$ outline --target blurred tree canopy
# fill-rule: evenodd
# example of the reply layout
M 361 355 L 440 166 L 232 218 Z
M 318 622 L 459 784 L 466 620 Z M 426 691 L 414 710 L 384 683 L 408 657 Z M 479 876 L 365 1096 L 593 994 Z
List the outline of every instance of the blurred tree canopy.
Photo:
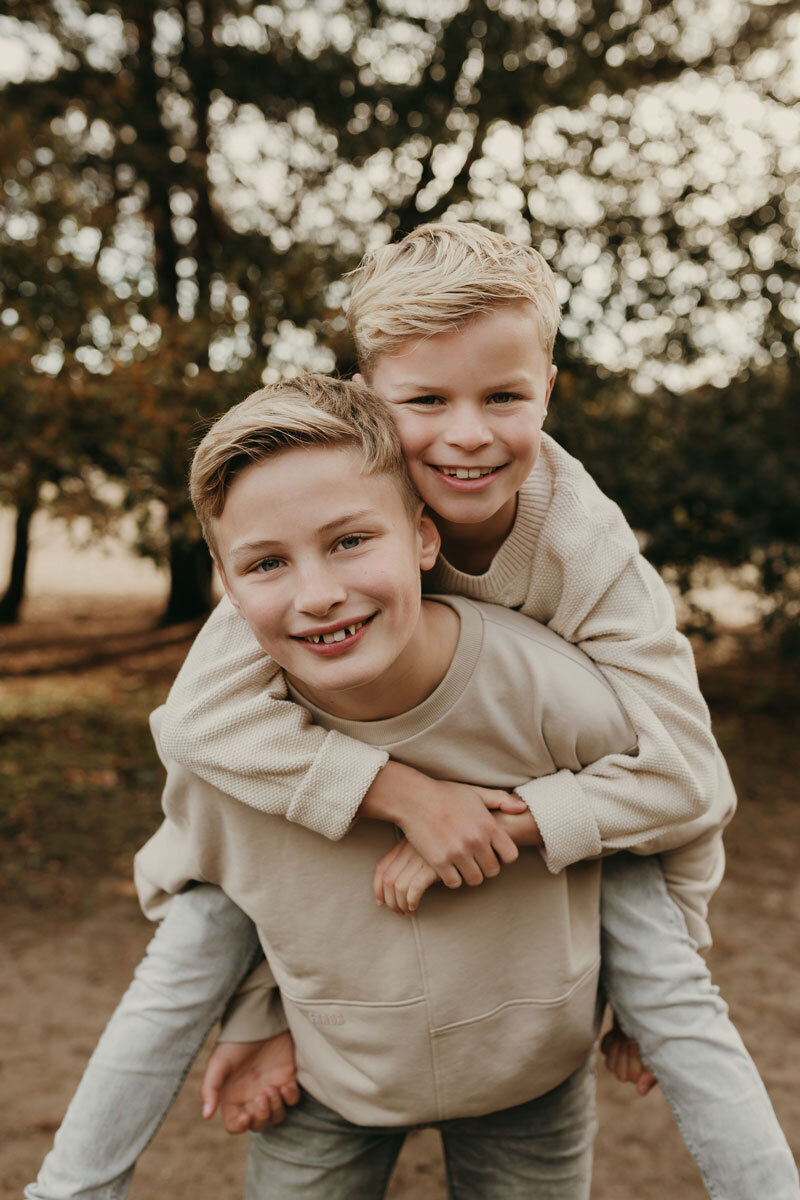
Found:
M 188 619 L 208 607 L 210 571 L 184 492 L 188 445 L 199 425 L 266 379 L 303 367 L 350 369 L 354 363 L 340 310 L 347 291 L 340 278 L 370 246 L 436 217 L 476 219 L 538 245 L 559 274 L 564 317 L 558 355 L 561 373 L 549 427 L 622 504 L 653 560 L 687 586 L 700 559 L 747 569 L 777 622 L 790 622 L 797 610 L 800 453 L 797 436 L 798 218 L 800 211 L 800 0 L 318 0 L 312 7 L 299 0 L 111 0 L 105 2 L 9 0 L 0 36 L 17 57 L 0 92 L 0 299 L 3 483 L 0 501 L 18 510 L 16 566 L 0 618 L 12 619 L 18 606 L 30 515 L 42 498 L 62 512 L 104 513 L 101 478 L 121 483 L 124 508 L 138 514 L 141 550 L 170 562 L 171 589 L 165 620 Z

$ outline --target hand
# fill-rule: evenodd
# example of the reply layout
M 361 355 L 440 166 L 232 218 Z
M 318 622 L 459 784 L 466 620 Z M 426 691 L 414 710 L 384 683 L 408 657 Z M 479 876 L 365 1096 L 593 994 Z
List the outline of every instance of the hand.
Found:
M 228 1133 L 259 1132 L 268 1124 L 279 1124 L 285 1119 L 285 1105 L 295 1105 L 301 1098 L 295 1076 L 294 1048 L 291 1034 L 284 1032 L 268 1040 L 252 1043 L 221 1043 L 216 1046 L 209 1059 L 201 1086 L 204 1119 L 209 1119 L 220 1104 L 223 1123 Z
M 373 889 L 377 904 L 386 906 L 398 915 L 413 913 L 417 908 L 422 895 L 430 886 L 438 881 L 438 875 L 405 838 L 404 838 L 378 861 L 374 874 Z
M 630 1082 L 635 1084 L 638 1095 L 646 1096 L 657 1083 L 656 1077 L 642 1062 L 637 1044 L 633 1039 L 628 1038 L 618 1024 L 615 1016 L 612 1029 L 608 1031 L 601 1041 L 601 1050 L 606 1060 L 607 1069 L 622 1082 Z
M 398 822 L 409 842 L 447 887 L 456 888 L 464 882 L 473 887 L 499 874 L 502 865 L 517 861 L 518 850 L 511 837 L 495 818 L 492 810 L 524 812 L 527 808 L 522 800 L 502 791 L 447 781 L 430 781 L 431 793 L 421 798 L 422 804 L 410 806 Z
M 519 855 L 513 840 L 492 815 L 492 810 L 521 813 L 527 809 L 520 798 L 503 791 L 458 783 L 436 780 L 403 764 L 390 761 L 378 774 L 359 808 L 359 816 L 394 822 L 400 826 L 407 839 L 447 886 L 453 888 L 460 886 L 462 881 L 474 886 L 499 873 L 501 864 L 513 862 Z

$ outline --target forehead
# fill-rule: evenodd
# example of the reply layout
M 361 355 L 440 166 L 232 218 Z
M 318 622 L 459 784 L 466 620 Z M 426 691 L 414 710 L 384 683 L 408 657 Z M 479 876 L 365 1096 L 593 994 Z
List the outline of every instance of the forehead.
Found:
M 323 528 L 339 515 L 368 510 L 378 515 L 385 513 L 395 520 L 403 506 L 401 488 L 396 476 L 384 473 L 364 473 L 364 456 L 357 447 L 348 445 L 290 447 L 243 468 L 235 477 L 229 489 L 223 510 L 215 522 L 215 535 L 222 552 L 244 541 L 267 537 L 283 540 L 289 530 L 306 533 Z
M 426 336 L 409 338 L 376 357 L 370 368 L 370 381 L 380 390 L 382 384 L 406 380 L 422 371 L 425 377 L 441 377 L 453 372 L 478 374 L 493 373 L 499 369 L 523 371 L 533 374 L 551 366 L 551 357 L 544 345 L 540 318 L 533 304 L 526 300 L 497 306 L 488 311 L 478 313 L 467 320 Z

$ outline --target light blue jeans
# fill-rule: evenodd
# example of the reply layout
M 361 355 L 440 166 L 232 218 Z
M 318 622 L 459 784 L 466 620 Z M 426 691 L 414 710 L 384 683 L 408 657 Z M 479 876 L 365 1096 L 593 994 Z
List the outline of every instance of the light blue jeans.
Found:
M 589 1200 L 593 1145 L 596 1130 L 594 1056 L 550 1093 L 524 1104 L 483 1116 L 432 1123 L 441 1132 L 450 1200 Z M 244 1200 L 381 1200 L 390 1176 L 407 1134 L 419 1126 L 395 1128 L 359 1126 L 349 1122 L 305 1092 L 298 1106 L 289 1110 L 285 1123 L 250 1137 Z
M 683 917 L 667 892 L 658 860 L 620 854 L 605 861 L 602 896 L 604 987 L 625 1031 L 638 1041 L 645 1061 L 655 1072 L 688 1147 L 698 1165 L 710 1195 L 723 1200 L 800 1200 L 796 1168 L 756 1069 L 730 1021 L 702 959 L 688 935 Z M 258 943 L 251 922 L 217 889 L 203 886 L 176 897 L 98 1045 L 37 1179 L 24 1193 L 28 1200 L 121 1200 L 126 1195 L 137 1158 L 158 1129 L 209 1030 L 252 961 Z
M 728 1009 L 711 980 L 709 969 L 688 932 L 682 913 L 668 893 L 658 858 L 622 853 L 604 860 L 601 898 L 602 952 L 601 986 L 624 1031 L 638 1043 L 643 1062 L 654 1072 L 683 1138 L 702 1175 L 708 1194 L 716 1200 L 798 1200 L 800 1193 L 797 1169 L 758 1072 L 728 1014 Z
M 175 896 L 128 988 L 99 1041 L 36 1180 L 25 1189 L 27 1200 L 120 1200 L 127 1195 L 136 1161 L 162 1123 L 207 1035 L 261 950 L 253 923 L 218 888 L 204 885 Z

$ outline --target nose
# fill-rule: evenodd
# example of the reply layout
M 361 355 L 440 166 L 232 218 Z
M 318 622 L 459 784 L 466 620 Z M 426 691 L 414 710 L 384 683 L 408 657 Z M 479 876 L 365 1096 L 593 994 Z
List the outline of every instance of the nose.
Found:
M 298 573 L 294 602 L 296 612 L 323 618 L 334 608 L 346 600 L 347 593 L 332 563 L 315 562 L 304 565 Z
M 494 438 L 488 424 L 483 407 L 463 406 L 452 408 L 445 438 L 446 443 L 463 450 L 472 452 L 491 443 Z

